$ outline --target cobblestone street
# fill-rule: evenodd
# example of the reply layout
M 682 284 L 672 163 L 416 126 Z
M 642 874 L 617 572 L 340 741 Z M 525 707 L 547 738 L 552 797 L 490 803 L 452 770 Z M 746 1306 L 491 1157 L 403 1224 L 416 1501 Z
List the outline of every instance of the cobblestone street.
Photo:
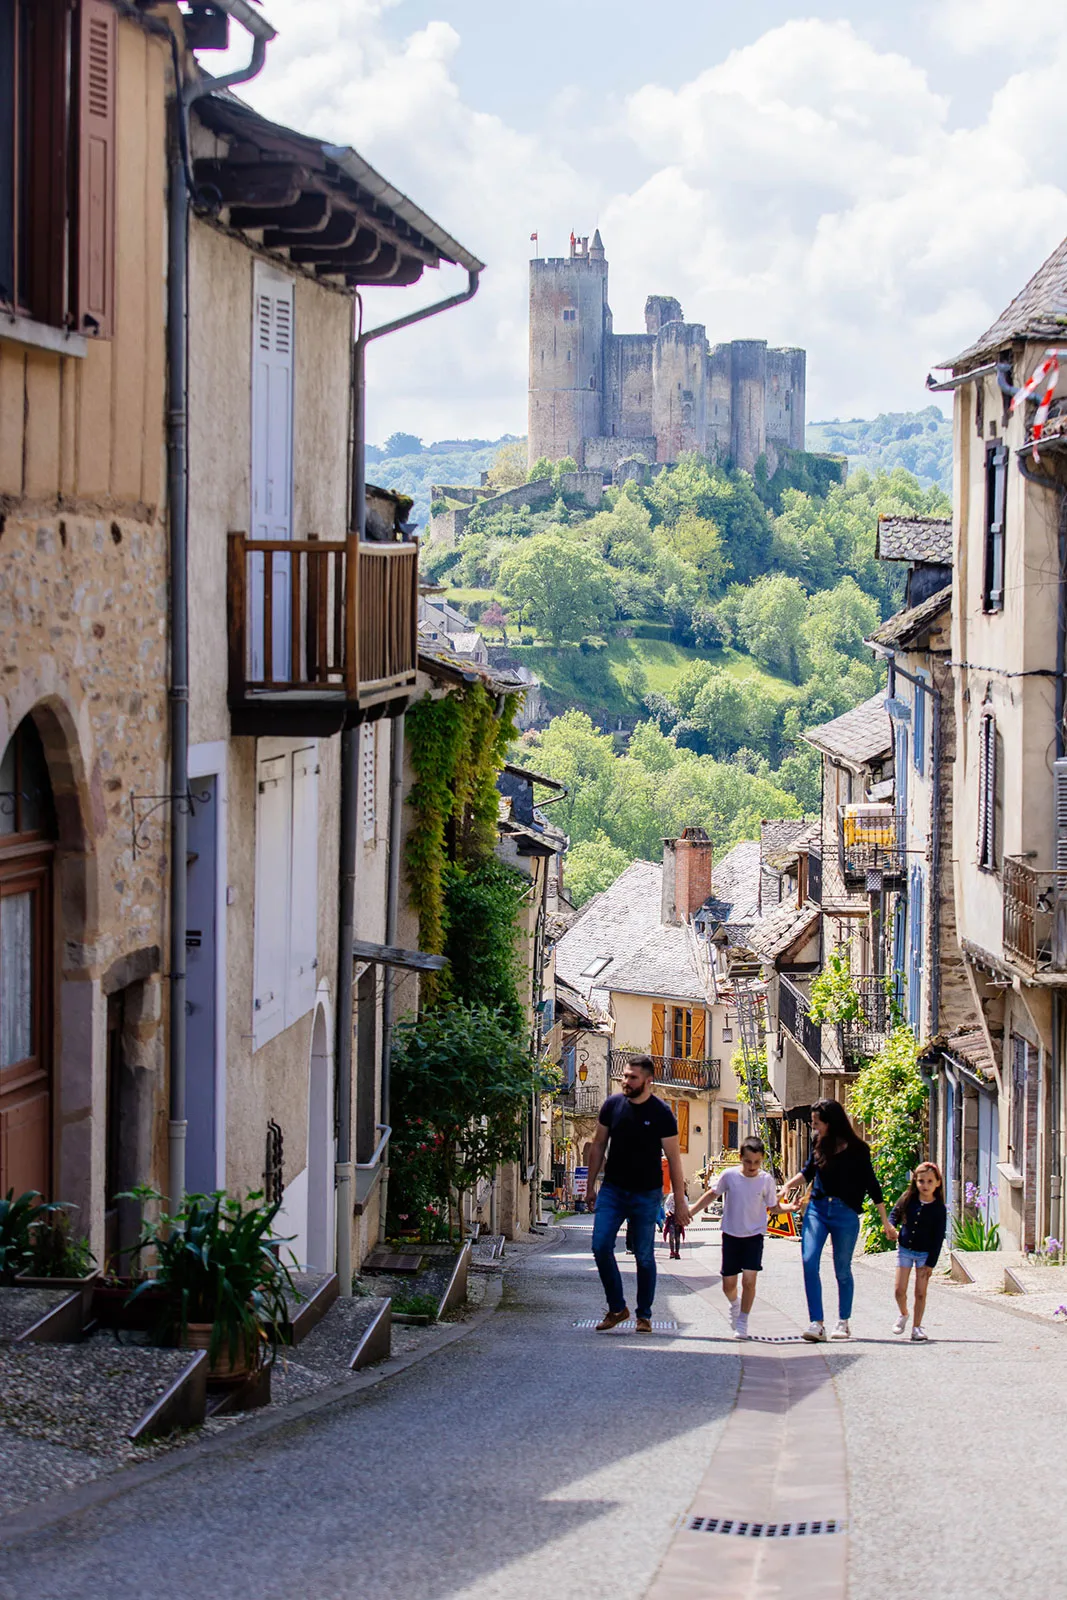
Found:
M 778 1595 L 881 1600 L 1057 1593 L 1067 1557 L 1059 1463 L 1064 1423 L 1064 1334 L 1057 1326 L 975 1300 L 951 1284 L 932 1286 L 926 1348 L 893 1339 L 890 1281 L 885 1262 L 858 1263 L 854 1343 L 813 1348 L 794 1342 L 805 1317 L 797 1245 L 771 1240 L 748 1345 L 731 1341 L 717 1276 L 718 1230 L 699 1224 L 670 1276 L 662 1270 L 655 1317 L 678 1322 L 676 1332 L 599 1335 L 575 1325 L 600 1313 L 601 1295 L 590 1255 L 588 1219 L 572 1219 L 560 1236 L 507 1274 L 500 1309 L 459 1341 L 353 1400 L 335 1403 L 258 1436 L 180 1453 L 156 1476 L 111 1481 L 120 1491 L 80 1514 L 0 1545 L 2 1600 L 119 1600 L 190 1595 L 433 1600 L 538 1600 L 603 1592 L 624 1600 Z M 714 1519 L 845 1523 L 848 1531 L 758 1539 L 708 1530 Z M 995 1500 L 983 1491 L 994 1472 L 1000 1487 Z

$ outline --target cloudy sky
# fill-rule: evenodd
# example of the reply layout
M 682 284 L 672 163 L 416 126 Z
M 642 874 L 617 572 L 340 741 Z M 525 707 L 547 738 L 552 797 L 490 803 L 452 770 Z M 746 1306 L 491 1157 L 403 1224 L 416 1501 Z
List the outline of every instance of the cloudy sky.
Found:
M 674 294 L 713 340 L 760 336 L 808 349 L 809 419 L 860 416 L 925 404 L 924 372 L 982 332 L 1067 230 L 1067 10 L 1023 0 L 1006 10 L 999 0 L 847 0 L 798 8 L 787 0 L 371 0 L 264 0 L 279 35 L 260 80 L 239 92 L 274 119 L 354 147 L 488 264 L 474 302 L 373 347 L 368 437 L 377 442 L 397 427 L 431 439 L 524 433 L 529 254 L 564 254 L 569 234 L 602 231 L 610 266 L 610 297 L 617 331 L 639 330 L 647 293 Z M 415 290 L 375 291 L 367 300 L 370 321 L 459 288 L 466 276 L 446 268 Z

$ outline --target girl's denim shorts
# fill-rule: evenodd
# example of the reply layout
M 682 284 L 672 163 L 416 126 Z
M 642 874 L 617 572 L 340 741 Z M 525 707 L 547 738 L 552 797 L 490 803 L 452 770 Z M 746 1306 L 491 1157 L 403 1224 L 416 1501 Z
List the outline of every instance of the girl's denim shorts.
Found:
M 897 1265 L 902 1268 L 917 1268 L 926 1266 L 928 1254 L 927 1250 L 917 1251 L 898 1246 L 897 1257 Z

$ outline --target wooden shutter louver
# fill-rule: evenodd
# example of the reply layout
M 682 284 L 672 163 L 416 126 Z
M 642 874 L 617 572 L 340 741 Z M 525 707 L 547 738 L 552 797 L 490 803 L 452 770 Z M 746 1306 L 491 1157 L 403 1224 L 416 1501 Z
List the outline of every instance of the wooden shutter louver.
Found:
M 52 326 L 64 326 L 67 309 L 67 170 L 68 122 L 66 65 L 68 42 L 68 0 L 39 0 L 21 13 L 27 29 L 26 48 L 28 91 L 25 182 L 29 201 L 26 217 L 26 282 L 20 286 L 19 298 L 35 319 Z
M 690 1054 L 693 1059 L 700 1060 L 705 1059 L 705 1013 L 703 1009 L 695 1009 L 692 1018 L 692 1037 Z
M 115 113 L 116 92 L 117 16 L 108 0 L 81 0 L 78 22 L 79 53 L 78 58 L 78 199 L 76 249 L 76 326 L 79 333 L 102 338 L 112 337 L 114 318 L 116 142 Z
M 663 1003 L 654 1003 L 652 1009 L 651 1050 L 652 1057 L 662 1057 L 664 1053 L 665 1007 Z
M 995 812 L 996 806 L 996 728 L 994 716 L 987 713 L 982 716 L 979 729 L 978 776 L 978 865 L 991 870 L 996 864 Z
M 688 1153 L 689 1145 L 689 1100 L 682 1099 L 673 1103 L 672 1107 L 677 1121 L 680 1153 L 684 1154 Z

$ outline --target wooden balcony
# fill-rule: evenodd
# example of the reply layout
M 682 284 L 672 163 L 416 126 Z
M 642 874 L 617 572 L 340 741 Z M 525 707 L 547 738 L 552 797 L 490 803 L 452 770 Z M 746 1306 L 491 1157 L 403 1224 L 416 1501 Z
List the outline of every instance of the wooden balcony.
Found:
M 233 734 L 323 737 L 373 716 L 402 710 L 415 683 L 417 660 L 418 548 L 415 542 L 380 543 L 356 540 L 253 541 L 240 532 L 229 535 L 228 570 L 229 694 Z
M 669 1058 L 661 1056 L 653 1056 L 655 1083 L 703 1091 L 716 1090 L 720 1087 L 721 1075 L 721 1062 L 717 1059 Z M 610 1078 L 621 1080 L 626 1063 L 641 1052 L 625 1051 L 611 1051 L 609 1062 Z
M 822 1061 L 822 1026 L 811 1021 L 809 1013 L 810 998 L 784 974 L 780 974 L 778 982 L 778 1019 L 780 1024 L 804 1050 L 814 1067 L 820 1068 Z
M 1067 972 L 1067 871 L 1036 868 L 1022 857 L 1005 857 L 1003 871 L 1003 943 L 1005 956 L 1031 974 Z

